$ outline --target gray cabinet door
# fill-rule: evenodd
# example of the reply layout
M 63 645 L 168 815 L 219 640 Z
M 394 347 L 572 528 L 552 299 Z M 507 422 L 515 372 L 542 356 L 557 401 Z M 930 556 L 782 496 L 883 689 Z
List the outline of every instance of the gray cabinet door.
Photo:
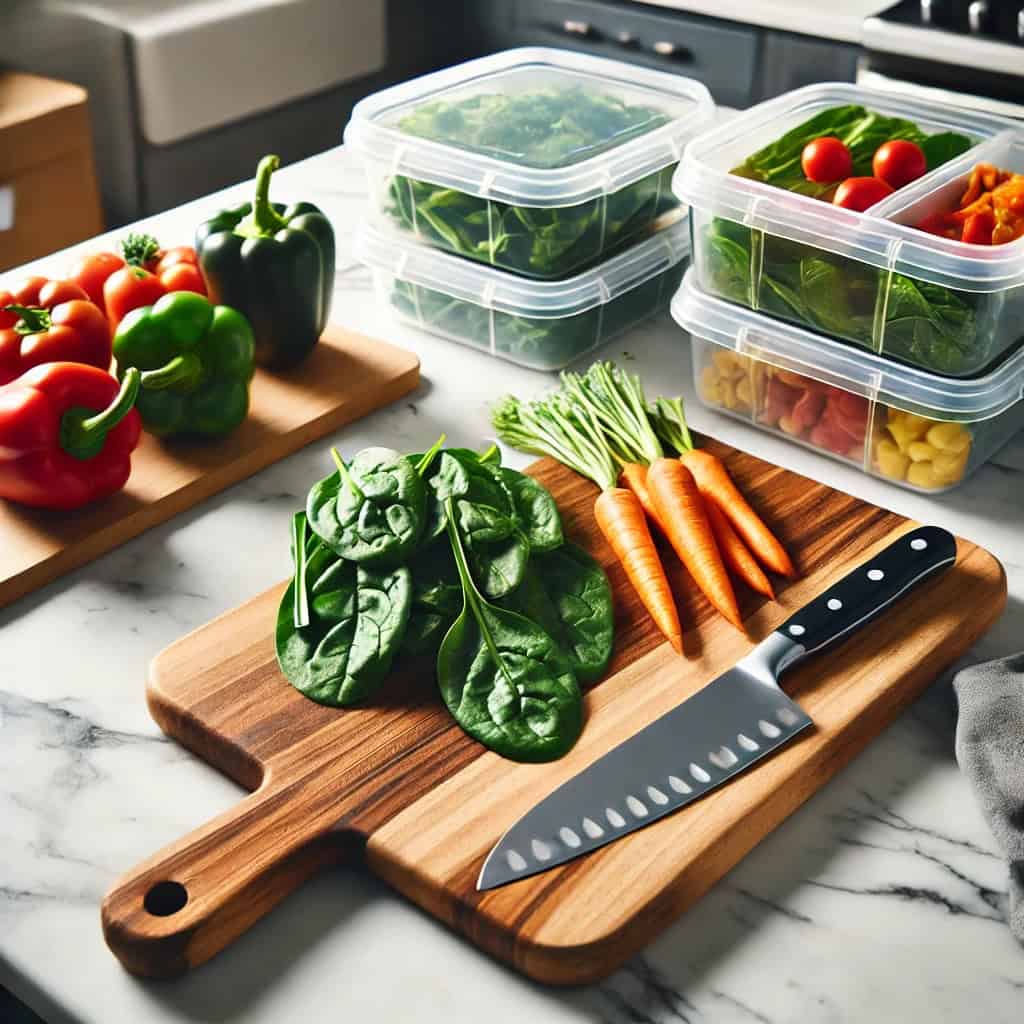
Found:
M 575 49 L 681 74 L 705 83 L 719 104 L 744 107 L 753 102 L 758 53 L 758 32 L 751 27 L 673 11 L 657 11 L 641 5 L 603 2 L 599 0 L 476 0 L 467 11 L 469 32 L 482 53 L 515 46 L 541 45 Z
M 767 30 L 763 33 L 758 80 L 755 87 L 757 101 L 770 98 L 805 85 L 825 81 L 855 81 L 856 66 L 860 48 L 854 45 L 828 40 L 819 40 L 801 36 Z

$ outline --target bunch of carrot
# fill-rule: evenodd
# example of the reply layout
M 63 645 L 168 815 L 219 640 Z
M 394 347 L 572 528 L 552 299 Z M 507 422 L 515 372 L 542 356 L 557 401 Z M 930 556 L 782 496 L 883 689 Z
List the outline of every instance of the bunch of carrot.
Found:
M 792 579 L 797 573 L 785 550 L 738 490 L 721 460 L 708 451 L 695 448 L 687 426 L 681 399 L 660 399 L 649 407 L 639 378 L 607 362 L 595 363 L 586 374 L 562 373 L 562 389 L 546 399 L 527 403 L 508 397 L 494 411 L 493 422 L 501 439 L 515 447 L 554 458 L 595 482 L 602 492 L 595 502 L 595 519 L 652 618 L 675 649 L 682 652 L 682 632 L 674 599 L 648 521 L 664 534 L 694 580 L 716 609 L 739 629 L 744 628 L 728 569 L 757 592 L 774 598 L 773 588 L 764 568 Z M 666 446 L 679 456 L 667 457 Z

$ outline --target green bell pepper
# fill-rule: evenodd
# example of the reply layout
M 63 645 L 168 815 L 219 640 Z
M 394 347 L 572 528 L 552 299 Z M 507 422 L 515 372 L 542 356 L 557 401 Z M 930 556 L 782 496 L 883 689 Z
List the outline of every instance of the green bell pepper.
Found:
M 276 369 L 296 365 L 310 353 L 326 326 L 331 307 L 335 266 L 335 239 L 331 223 L 315 205 L 300 202 L 287 207 L 269 201 L 270 180 L 280 161 L 272 154 L 261 159 L 257 172 L 254 202 L 225 210 L 199 226 L 194 243 L 212 301 L 236 308 L 248 318 L 255 334 L 257 363 Z
M 132 366 L 142 371 L 142 384 L 136 404 L 146 430 L 161 437 L 185 434 L 209 436 L 225 435 L 240 425 L 248 413 L 250 384 L 254 370 L 254 335 L 245 317 L 230 307 L 212 304 L 207 298 L 191 292 L 176 292 L 165 295 L 153 305 L 133 310 L 122 320 L 114 335 L 113 348 L 119 378 Z

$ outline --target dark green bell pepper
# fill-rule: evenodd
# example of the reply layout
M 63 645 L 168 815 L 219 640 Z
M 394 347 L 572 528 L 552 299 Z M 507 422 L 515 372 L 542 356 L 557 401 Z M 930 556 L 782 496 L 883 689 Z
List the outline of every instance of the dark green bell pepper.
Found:
M 260 365 L 283 369 L 298 363 L 310 353 L 327 324 L 333 292 L 335 264 L 335 242 L 332 224 L 315 205 L 300 202 L 287 207 L 269 201 L 270 179 L 279 164 L 278 156 L 265 156 L 258 166 L 254 202 L 225 210 L 199 226 L 194 242 L 211 300 L 237 309 L 250 320 L 256 341 L 256 359 Z
M 142 384 L 136 403 L 146 430 L 158 436 L 188 435 L 219 436 L 236 429 L 248 413 L 250 385 L 254 370 L 254 335 L 245 317 L 234 309 L 211 303 L 207 298 L 188 291 L 166 294 L 153 305 L 131 311 L 120 323 L 112 340 L 119 378 L 132 366 L 142 371 Z

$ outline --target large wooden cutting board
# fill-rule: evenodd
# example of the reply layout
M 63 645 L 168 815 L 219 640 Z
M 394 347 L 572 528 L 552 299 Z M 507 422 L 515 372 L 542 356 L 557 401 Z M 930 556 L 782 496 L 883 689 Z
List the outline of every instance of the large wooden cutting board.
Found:
M 816 726 L 762 764 L 679 812 L 561 868 L 481 894 L 474 885 L 488 849 L 521 814 L 574 773 L 715 677 L 800 606 L 915 523 L 711 441 L 707 444 L 727 461 L 735 479 L 794 555 L 802 574 L 773 604 L 747 592 L 743 604 L 750 640 L 715 614 L 679 568 L 673 572 L 691 658 L 683 660 L 661 641 L 593 526 L 593 487 L 550 461 L 532 469 L 558 498 L 569 535 L 599 558 L 611 575 L 616 597 L 617 647 L 609 675 L 587 693 L 584 735 L 569 756 L 551 765 L 518 765 L 485 751 L 457 728 L 439 703 L 430 668 L 393 680 L 379 699 L 361 710 L 331 710 L 307 700 L 285 682 L 275 664 L 272 634 L 280 586 L 181 640 L 158 656 L 152 667 L 147 696 L 153 715 L 166 732 L 254 793 L 229 812 L 151 858 L 119 881 L 103 904 L 105 939 L 127 968 L 137 974 L 166 977 L 196 966 L 222 949 L 313 872 L 346 857 L 363 859 L 375 874 L 485 950 L 545 983 L 583 983 L 607 974 L 646 944 L 849 760 L 994 622 L 1006 602 L 1005 576 L 994 556 L 960 539 L 957 566 L 918 589 L 866 629 L 785 676 L 784 687 L 810 714 Z
M 0 500 L 0 608 L 101 555 L 333 431 L 410 392 L 419 382 L 419 360 L 413 353 L 330 324 L 310 357 L 293 371 L 273 374 L 258 369 L 252 383 L 250 415 L 240 428 L 222 440 L 159 440 L 146 433 L 132 457 L 132 473 L 124 491 L 74 512 L 31 509 Z

